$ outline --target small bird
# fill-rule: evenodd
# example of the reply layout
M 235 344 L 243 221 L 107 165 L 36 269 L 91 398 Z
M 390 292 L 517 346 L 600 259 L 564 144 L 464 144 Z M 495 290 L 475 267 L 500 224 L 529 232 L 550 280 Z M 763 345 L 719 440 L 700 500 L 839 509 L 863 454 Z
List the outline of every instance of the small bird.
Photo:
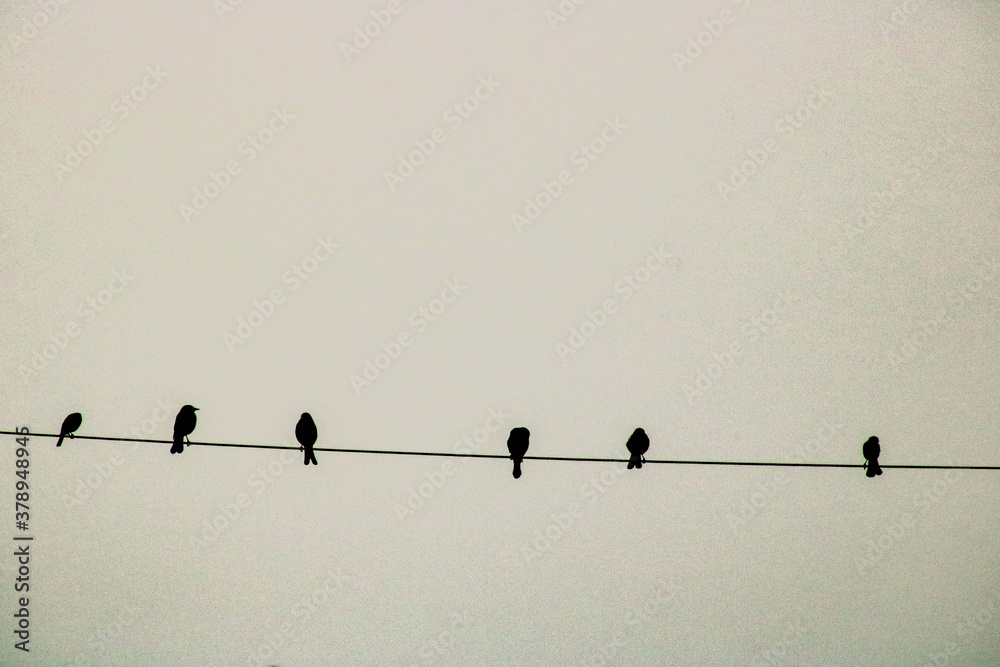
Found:
M 649 449 L 649 439 L 642 428 L 637 428 L 628 439 L 626 446 L 631 455 L 626 469 L 632 469 L 634 468 L 641 469 L 644 458 L 644 453 Z
M 188 436 L 192 433 L 196 426 L 197 420 L 195 412 L 199 409 L 190 405 L 184 405 L 179 411 L 175 419 L 173 438 L 173 444 L 170 453 L 182 453 L 185 439 L 190 443 Z
M 81 413 L 70 413 L 64 420 L 61 427 L 59 437 L 56 445 L 58 448 L 62 444 L 64 437 L 68 436 L 73 439 L 73 433 L 82 425 L 82 417 Z
M 510 457 L 514 461 L 513 466 L 513 477 L 516 479 L 521 476 L 521 464 L 529 446 L 529 439 L 530 433 L 528 429 L 524 427 L 516 427 L 511 430 L 507 443 Z
M 309 465 L 310 461 L 314 465 L 318 465 L 314 454 L 313 447 L 318 437 L 317 430 L 314 420 L 308 412 L 303 412 L 295 428 L 295 435 L 297 440 L 300 444 L 300 450 L 304 451 L 304 465 Z
M 871 478 L 882 474 L 882 470 L 879 464 L 878 459 L 880 452 L 880 446 L 878 437 L 872 436 L 863 444 L 863 455 L 866 460 L 865 467 L 867 477 Z

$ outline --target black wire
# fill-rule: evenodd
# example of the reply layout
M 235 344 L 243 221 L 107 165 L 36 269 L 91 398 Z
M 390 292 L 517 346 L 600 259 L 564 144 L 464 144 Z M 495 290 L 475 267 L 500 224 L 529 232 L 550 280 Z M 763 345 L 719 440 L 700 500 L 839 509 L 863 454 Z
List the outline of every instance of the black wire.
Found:
M 737 466 L 843 468 L 863 468 L 865 464 L 770 462 L 723 461 L 644 459 L 643 464 L 700 465 Z M 439 452 L 432 452 L 312 447 L 313 451 L 419 456 L 501 459 L 510 459 L 510 455 Z M 921 465 L 907 465 L 879 464 L 882 469 L 946 469 L 979 470 L 1000 470 L 1000 466 Z M 563 457 L 557 456 L 533 456 L 525 455 L 524 460 L 627 463 L 630 458 Z M 186 445 L 195 446 L 271 449 L 290 450 L 300 450 L 300 447 L 275 445 L 236 443 L 216 443 L 192 441 Z M 119 442 L 140 442 L 162 444 L 173 444 L 172 440 L 168 440 L 74 435 L 65 441 L 84 440 Z M 0 435 L 12 435 L 28 437 L 41 437 L 58 438 L 60 434 L 32 433 L 23 433 L 8 431 L 0 431 Z

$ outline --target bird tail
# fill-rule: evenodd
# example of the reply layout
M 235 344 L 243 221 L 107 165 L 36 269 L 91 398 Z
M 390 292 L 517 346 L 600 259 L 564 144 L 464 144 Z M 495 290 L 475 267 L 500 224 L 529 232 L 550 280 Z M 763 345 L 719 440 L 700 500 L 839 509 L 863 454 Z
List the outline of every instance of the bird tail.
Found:
M 516 479 L 520 478 L 521 474 L 521 459 L 515 459 L 513 469 L 513 477 Z
M 174 435 L 173 445 L 170 451 L 172 453 L 183 453 L 183 436 Z
M 61 434 L 58 439 L 57 443 L 56 444 L 57 447 L 60 447 L 64 439 L 64 435 Z

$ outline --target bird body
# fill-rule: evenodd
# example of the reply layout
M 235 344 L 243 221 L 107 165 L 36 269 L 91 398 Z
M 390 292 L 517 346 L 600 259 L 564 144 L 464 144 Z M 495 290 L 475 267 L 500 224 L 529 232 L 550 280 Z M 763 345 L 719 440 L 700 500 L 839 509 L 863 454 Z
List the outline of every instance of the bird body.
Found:
M 197 420 L 195 412 L 199 409 L 190 405 L 184 405 L 179 411 L 175 419 L 173 435 L 173 444 L 170 451 L 172 453 L 182 453 L 185 439 L 189 440 L 188 436 L 192 433 L 196 426 Z
M 871 478 L 882 474 L 882 470 L 878 462 L 878 458 L 880 454 L 880 446 L 878 437 L 872 436 L 863 444 L 863 455 L 866 460 L 865 466 L 866 472 L 866 476 Z
M 626 446 L 631 455 L 627 468 L 630 469 L 636 468 L 641 469 L 645 454 L 649 447 L 649 439 L 642 428 L 636 428 L 627 441 Z
M 62 444 L 64 437 L 68 436 L 72 438 L 74 433 L 82 424 L 82 417 L 81 413 L 70 413 L 64 420 L 61 426 L 60 433 L 56 446 L 58 447 Z
M 529 439 L 530 433 L 528 429 L 524 427 L 515 427 L 510 433 L 507 444 L 511 459 L 514 461 L 513 470 L 513 477 L 516 479 L 521 476 L 521 464 L 529 446 Z
M 301 414 L 300 419 L 297 424 L 295 430 L 296 439 L 300 444 L 300 449 L 304 450 L 304 464 L 307 465 L 311 462 L 314 465 L 318 465 L 313 451 L 313 447 L 318 437 L 317 429 L 314 421 L 310 414 L 306 412 Z

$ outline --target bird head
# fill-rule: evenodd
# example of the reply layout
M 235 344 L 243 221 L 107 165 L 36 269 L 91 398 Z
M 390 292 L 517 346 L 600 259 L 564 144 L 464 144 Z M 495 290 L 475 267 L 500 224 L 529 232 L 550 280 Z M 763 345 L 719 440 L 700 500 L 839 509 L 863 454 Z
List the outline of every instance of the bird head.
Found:
M 528 450 L 530 433 L 526 427 L 517 427 L 512 429 L 507 443 L 509 451 L 513 458 L 523 457 Z

